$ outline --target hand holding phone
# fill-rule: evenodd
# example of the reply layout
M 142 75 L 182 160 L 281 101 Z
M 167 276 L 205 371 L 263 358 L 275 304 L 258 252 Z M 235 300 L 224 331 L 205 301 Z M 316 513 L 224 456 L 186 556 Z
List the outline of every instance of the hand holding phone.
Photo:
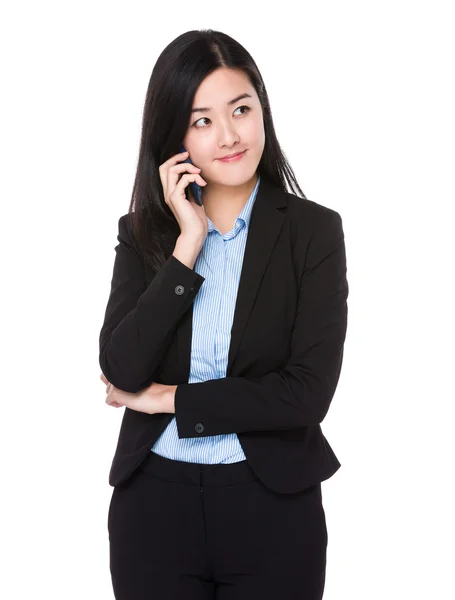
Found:
M 192 202 L 185 191 L 191 183 L 197 183 L 198 187 L 208 184 L 200 175 L 200 169 L 187 160 L 187 154 L 179 153 L 171 157 L 158 167 L 163 190 L 164 200 L 174 214 L 186 243 L 192 246 L 201 246 L 207 236 L 208 230 L 208 221 L 200 196 Z M 201 203 L 197 202 L 198 198 Z

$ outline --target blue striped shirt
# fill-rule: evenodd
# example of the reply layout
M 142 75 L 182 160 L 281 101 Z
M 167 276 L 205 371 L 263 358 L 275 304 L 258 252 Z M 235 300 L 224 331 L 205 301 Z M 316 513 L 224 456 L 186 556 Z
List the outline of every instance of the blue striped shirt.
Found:
M 194 270 L 206 279 L 194 299 L 193 308 L 192 334 L 189 383 L 196 383 L 226 377 L 231 330 L 251 214 L 260 182 L 260 175 L 254 189 L 230 231 L 222 235 L 208 217 L 208 233 L 194 266 Z M 235 433 L 212 436 L 179 439 L 175 416 L 152 447 L 152 451 L 162 456 L 175 460 L 204 464 L 234 463 L 247 459 Z

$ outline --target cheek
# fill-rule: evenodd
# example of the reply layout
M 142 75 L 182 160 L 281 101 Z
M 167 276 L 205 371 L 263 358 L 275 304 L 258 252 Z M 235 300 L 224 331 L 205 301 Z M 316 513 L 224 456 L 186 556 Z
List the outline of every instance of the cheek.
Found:
M 247 122 L 245 122 L 245 128 L 239 132 L 242 140 L 246 143 L 247 146 L 258 147 L 262 147 L 264 143 L 265 137 L 264 127 L 262 118 L 254 118 L 256 119 L 251 119 Z
M 265 140 L 265 135 L 264 124 L 262 116 L 259 119 L 255 120 L 255 130 L 257 138 L 257 139 L 261 140 Z
M 211 159 L 212 145 L 207 138 L 205 141 L 202 136 L 191 135 L 191 133 L 188 133 L 183 140 L 183 145 L 190 153 L 190 161 L 196 166 L 200 167 L 207 164 Z
M 202 169 L 206 168 L 212 164 L 213 160 L 213 145 L 211 144 L 204 145 L 203 143 L 199 143 L 197 152 L 195 151 L 192 157 L 192 161 L 194 164 Z

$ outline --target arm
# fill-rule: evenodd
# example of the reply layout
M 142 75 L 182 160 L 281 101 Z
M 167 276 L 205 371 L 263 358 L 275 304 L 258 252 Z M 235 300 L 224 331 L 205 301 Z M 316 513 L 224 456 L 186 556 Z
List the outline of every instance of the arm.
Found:
M 144 260 L 134 249 L 128 229 L 126 219 L 129 215 L 124 215 L 119 220 L 118 244 L 115 248 L 116 254 L 110 293 L 99 338 L 99 364 L 108 381 L 121 390 L 128 392 L 137 392 L 148 386 L 153 380 L 155 369 L 168 346 L 179 320 L 192 304 L 199 289 L 205 279 L 172 254 L 147 286 L 145 281 Z
M 336 211 L 324 214 L 324 219 L 315 232 L 308 246 L 304 271 L 301 278 L 298 303 L 288 363 L 280 371 L 268 373 L 261 377 L 229 377 L 197 383 L 177 385 L 175 396 L 175 410 L 179 438 L 206 436 L 248 431 L 282 430 L 318 424 L 325 418 L 337 386 L 342 364 L 344 342 L 347 328 L 347 302 L 348 290 L 344 236 L 341 217 Z M 204 425 L 203 433 L 198 433 L 195 429 L 197 422 Z

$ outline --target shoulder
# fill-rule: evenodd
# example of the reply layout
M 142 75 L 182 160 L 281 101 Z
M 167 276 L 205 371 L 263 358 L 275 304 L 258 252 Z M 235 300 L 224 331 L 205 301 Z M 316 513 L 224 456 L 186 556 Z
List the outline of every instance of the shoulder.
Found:
M 304 199 L 297 196 L 289 192 L 285 192 L 288 205 L 288 212 L 290 216 L 306 220 L 310 223 L 319 224 L 334 221 L 341 220 L 341 215 L 336 210 L 312 200 L 306 198 Z
M 323 234 L 328 233 L 338 236 L 342 235 L 343 229 L 342 218 L 339 212 L 334 209 L 312 200 L 305 198 L 301 198 L 290 192 L 285 192 L 288 207 L 287 211 L 291 227 L 298 237 L 303 237 L 307 239 L 320 232 Z
M 119 218 L 118 223 L 118 240 L 125 243 L 130 246 L 133 246 L 132 221 L 132 213 L 126 213 Z

